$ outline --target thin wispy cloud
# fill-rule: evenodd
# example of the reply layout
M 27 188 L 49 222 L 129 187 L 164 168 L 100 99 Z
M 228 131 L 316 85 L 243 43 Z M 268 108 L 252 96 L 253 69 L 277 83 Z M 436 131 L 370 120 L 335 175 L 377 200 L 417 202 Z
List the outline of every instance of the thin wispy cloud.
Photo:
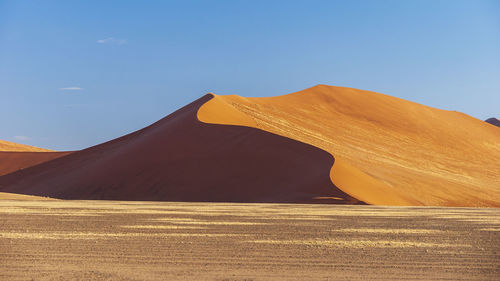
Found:
M 65 88 L 60 88 L 60 90 L 65 91 L 79 91 L 84 89 L 80 87 L 63 87 Z
M 14 136 L 15 139 L 21 141 L 26 141 L 31 139 L 30 137 L 24 136 Z
M 102 40 L 97 40 L 97 43 L 104 44 L 113 44 L 120 45 L 128 43 L 126 39 L 121 39 L 113 37 L 108 37 L 110 38 L 100 39 Z
M 87 107 L 90 105 L 88 104 L 67 104 L 63 105 L 63 107 L 68 108 L 82 108 Z

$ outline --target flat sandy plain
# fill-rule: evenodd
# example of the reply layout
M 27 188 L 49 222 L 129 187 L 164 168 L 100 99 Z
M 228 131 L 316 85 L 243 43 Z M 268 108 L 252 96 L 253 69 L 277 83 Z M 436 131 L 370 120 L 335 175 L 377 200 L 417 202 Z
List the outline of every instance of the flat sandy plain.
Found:
M 0 200 L 0 280 L 280 280 L 500 280 L 500 210 L 475 208 L 401 207 L 273 204 L 177 203 L 162 202 L 74 201 L 52 200 L 39 201 L 25 200 Z

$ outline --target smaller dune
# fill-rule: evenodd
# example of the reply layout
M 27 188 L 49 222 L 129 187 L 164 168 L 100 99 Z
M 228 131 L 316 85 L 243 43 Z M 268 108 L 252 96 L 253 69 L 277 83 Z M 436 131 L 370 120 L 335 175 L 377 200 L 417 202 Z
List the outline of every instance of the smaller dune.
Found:
M 72 152 L 60 152 L 17 143 L 0 140 L 0 176 L 15 172 L 39 164 L 70 154 Z
M 500 120 L 496 118 L 490 118 L 484 121 L 488 123 L 489 123 L 495 126 L 500 127 Z

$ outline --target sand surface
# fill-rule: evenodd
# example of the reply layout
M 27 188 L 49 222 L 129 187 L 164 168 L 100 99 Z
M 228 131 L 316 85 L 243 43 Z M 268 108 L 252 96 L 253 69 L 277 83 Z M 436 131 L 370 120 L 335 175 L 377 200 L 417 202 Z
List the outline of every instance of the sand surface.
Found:
M 320 85 L 292 94 L 266 98 L 246 98 L 235 95 L 217 96 L 199 108 L 198 117 L 202 122 L 231 125 L 239 125 L 257 128 L 316 146 L 331 154 L 336 159 L 330 174 L 332 182 L 340 189 L 355 198 L 370 204 L 391 205 L 486 206 L 500 206 L 500 132 L 497 128 L 480 120 L 459 112 L 442 110 L 382 94 L 349 88 Z
M 0 280 L 233 280 L 497 280 L 500 275 L 500 209 L 463 208 L 354 206 L 334 205 L 198 203 L 113 202 L 109 201 L 22 201 L 0 200 Z

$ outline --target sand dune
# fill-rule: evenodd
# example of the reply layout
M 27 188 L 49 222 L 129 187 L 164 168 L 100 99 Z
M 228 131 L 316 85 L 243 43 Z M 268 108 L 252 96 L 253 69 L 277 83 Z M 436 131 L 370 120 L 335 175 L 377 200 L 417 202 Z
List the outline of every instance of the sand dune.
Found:
M 482 206 L 500 206 L 500 162 L 500 130 L 482 121 L 458 112 L 440 110 L 378 93 L 347 88 L 320 85 L 293 94 L 268 98 L 245 98 L 233 95 L 227 96 L 207 95 L 150 126 L 121 138 L 7 175 L 0 177 L 0 191 L 72 199 L 154 200 L 167 201 L 192 201 L 328 203 L 363 203 L 385 205 Z
M 490 118 L 484 121 L 488 123 L 489 123 L 498 127 L 500 127 L 500 120 L 496 118 Z
M 27 145 L 10 142 L 8 141 L 0 140 L 0 151 L 7 151 L 28 152 L 47 152 L 52 151 L 54 150 L 45 149 Z
M 329 178 L 330 169 L 334 160 L 327 152 L 310 145 L 250 127 L 205 124 L 197 120 L 197 110 L 206 102 L 212 99 L 213 95 L 207 95 L 148 127 L 118 139 L 4 176 L 0 178 L 0 191 L 67 199 L 157 200 L 172 201 L 218 201 L 241 202 L 309 202 L 342 203 L 362 203 L 336 188 Z
M 339 188 L 353 197 L 371 204 L 396 205 L 492 206 L 500 206 L 500 161 L 500 131 L 484 122 L 459 112 L 441 110 L 378 93 L 348 88 L 320 85 L 289 95 L 266 98 L 245 98 L 234 95 L 228 96 L 218 96 L 203 106 L 198 114 L 201 121 L 209 123 L 239 125 L 254 127 L 319 147 L 336 158 L 330 175 L 332 182 Z M 220 112 L 231 112 L 226 115 Z

